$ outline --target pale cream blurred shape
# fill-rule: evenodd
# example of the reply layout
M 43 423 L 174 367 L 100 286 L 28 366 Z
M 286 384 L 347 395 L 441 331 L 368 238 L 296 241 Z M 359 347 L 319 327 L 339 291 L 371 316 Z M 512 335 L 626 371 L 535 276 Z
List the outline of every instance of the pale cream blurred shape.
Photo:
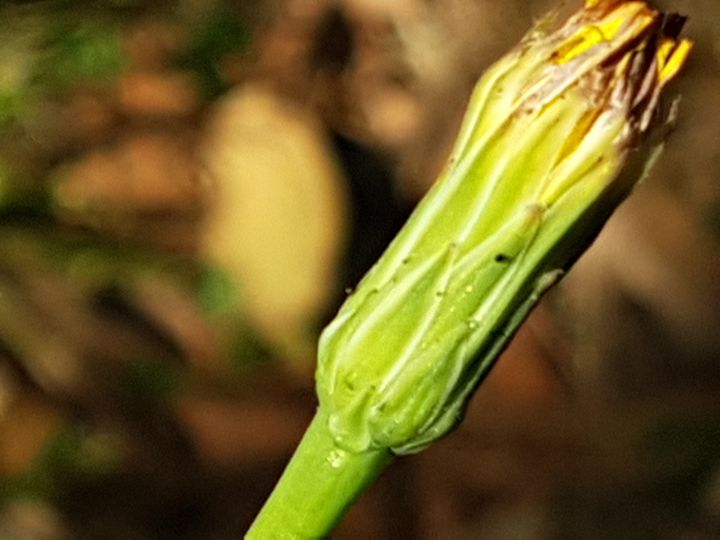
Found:
M 247 84 L 220 101 L 211 115 L 201 152 L 213 189 L 210 215 L 206 224 L 204 244 L 210 257 L 228 271 L 239 285 L 243 306 L 251 322 L 266 340 L 286 356 L 312 358 L 315 338 L 312 325 L 326 308 L 329 300 L 337 292 L 336 283 L 340 253 L 345 240 L 347 206 L 342 174 L 333 156 L 327 137 L 309 113 L 281 99 L 260 85 Z

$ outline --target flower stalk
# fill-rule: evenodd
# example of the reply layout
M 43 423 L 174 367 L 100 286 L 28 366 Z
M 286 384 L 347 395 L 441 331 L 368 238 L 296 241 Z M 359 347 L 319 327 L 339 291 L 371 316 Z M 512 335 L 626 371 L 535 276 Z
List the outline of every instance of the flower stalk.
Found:
M 317 483 L 339 509 L 311 534 L 326 536 L 349 503 L 388 460 L 387 455 L 417 452 L 454 428 L 463 416 L 468 401 L 512 336 L 548 288 L 555 284 L 590 243 L 642 174 L 648 154 L 637 150 L 653 126 L 666 120 L 659 113 L 659 95 L 684 64 L 692 44 L 678 37 L 685 18 L 661 14 L 643 1 L 587 0 L 585 7 L 554 31 L 548 19 L 541 21 L 516 48 L 490 68 L 476 86 L 460 133 L 445 170 L 375 266 L 371 269 L 321 336 L 316 376 L 319 410 L 306 438 L 248 536 L 252 538 L 278 538 L 279 531 L 289 532 L 287 538 L 308 538 L 307 520 L 318 525 L 317 511 L 297 500 L 291 513 L 282 511 L 294 490 L 305 492 Z M 354 456 L 369 461 L 364 474 L 299 464 L 315 452 L 315 463 L 327 463 L 332 455 Z M 363 479 L 350 490 L 341 489 L 338 474 Z M 325 446 L 309 443 L 310 438 L 322 439 Z M 304 486 L 290 478 L 306 478 Z

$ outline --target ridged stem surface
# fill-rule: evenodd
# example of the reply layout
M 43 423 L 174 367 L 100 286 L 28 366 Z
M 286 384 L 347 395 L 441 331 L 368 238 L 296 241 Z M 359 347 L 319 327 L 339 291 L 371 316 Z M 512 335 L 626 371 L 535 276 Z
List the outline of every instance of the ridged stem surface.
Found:
M 348 452 L 337 447 L 327 427 L 327 416 L 322 410 L 318 410 L 294 455 L 265 505 L 246 535 L 249 540 L 271 540 L 326 538 L 349 507 L 377 477 L 392 459 L 392 454 L 386 450 L 357 453 Z

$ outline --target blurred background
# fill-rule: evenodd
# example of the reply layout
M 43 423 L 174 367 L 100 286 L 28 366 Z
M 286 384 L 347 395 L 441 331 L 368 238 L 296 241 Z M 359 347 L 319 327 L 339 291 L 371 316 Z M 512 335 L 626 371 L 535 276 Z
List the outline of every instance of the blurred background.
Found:
M 0 3 L 0 538 L 12 540 L 117 539 L 227 539 L 240 537 L 267 496 L 314 411 L 314 347 L 320 330 L 387 244 L 442 167 L 474 82 L 482 71 L 556 3 L 552 0 L 247 0 L 96 0 L 80 2 L 56 0 Z M 697 46 L 676 90 L 682 97 L 677 125 L 653 174 L 617 213 L 596 243 L 529 320 L 473 401 L 466 420 L 454 433 L 419 455 L 398 459 L 344 519 L 336 538 L 625 539 L 646 538 L 695 540 L 720 537 L 720 63 L 720 4 L 715 0 L 666 0 L 659 6 L 689 14 L 688 32 Z M 560 9 L 567 14 L 581 4 L 573 0 Z

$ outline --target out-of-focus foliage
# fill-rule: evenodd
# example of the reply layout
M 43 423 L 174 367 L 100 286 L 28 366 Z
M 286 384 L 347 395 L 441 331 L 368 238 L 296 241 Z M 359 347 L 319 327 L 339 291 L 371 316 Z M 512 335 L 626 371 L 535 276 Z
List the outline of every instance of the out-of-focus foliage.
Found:
M 84 433 L 82 429 L 75 426 L 61 427 L 50 437 L 39 451 L 31 466 L 20 474 L 5 480 L 3 494 L 5 504 L 14 499 L 22 497 L 55 500 L 61 499 L 68 483 L 77 483 L 101 481 L 104 476 L 118 470 L 121 453 L 120 441 L 114 440 L 112 435 L 98 433 L 94 434 Z
M 207 13 L 197 22 L 190 38 L 190 42 L 185 52 L 179 59 L 179 65 L 193 70 L 198 73 L 204 93 L 209 98 L 215 98 L 229 88 L 229 83 L 224 76 L 222 63 L 231 55 L 235 56 L 244 52 L 250 44 L 250 38 L 248 26 L 240 18 L 238 14 L 228 9 L 217 9 Z
M 32 114 L 38 100 L 51 93 L 63 91 L 71 85 L 81 83 L 98 83 L 116 76 L 122 67 L 123 56 L 120 47 L 120 37 L 114 21 L 109 17 L 97 20 L 87 19 L 82 12 L 78 13 L 70 9 L 56 11 L 51 8 L 52 3 L 38 5 L 6 5 L 0 8 L 0 16 L 6 23 L 0 36 L 0 52 L 4 60 L 0 66 L 0 123 L 7 124 L 19 121 Z
M 47 36 L 39 45 L 47 54 L 41 56 L 36 68 L 37 76 L 42 83 L 62 88 L 85 81 L 102 81 L 117 75 L 122 67 L 123 56 L 120 47 L 118 31 L 115 27 L 106 21 L 102 23 L 89 23 L 81 19 L 80 21 L 67 20 L 64 24 L 52 23 Z

